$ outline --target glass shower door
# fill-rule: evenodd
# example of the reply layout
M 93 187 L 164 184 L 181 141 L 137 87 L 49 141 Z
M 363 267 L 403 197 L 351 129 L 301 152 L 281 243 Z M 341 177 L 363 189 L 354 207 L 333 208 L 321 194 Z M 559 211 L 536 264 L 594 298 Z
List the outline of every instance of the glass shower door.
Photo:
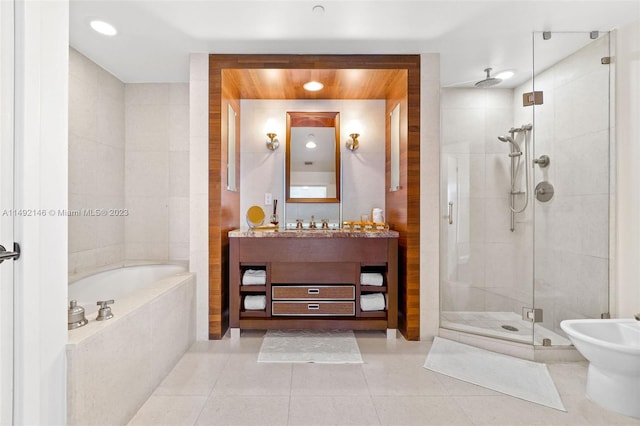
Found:
M 526 208 L 522 208 L 531 191 L 527 189 L 525 156 L 513 162 L 519 164 L 519 173 L 512 179 L 511 165 L 513 158 L 512 144 L 501 141 L 498 137 L 509 136 L 509 130 L 531 122 L 531 109 L 527 110 L 528 116 L 517 115 L 514 106 L 523 89 L 505 86 L 486 89 L 474 88 L 442 88 L 441 93 L 442 134 L 441 141 L 441 226 L 440 230 L 441 258 L 441 327 L 454 331 L 498 338 L 531 345 L 533 337 L 533 324 L 522 319 L 522 310 L 533 306 L 532 210 L 530 200 Z M 531 139 L 523 131 L 512 134 L 519 150 L 531 149 Z M 528 80 L 525 90 L 530 90 L 530 75 L 525 71 L 520 80 Z M 513 198 L 518 213 L 511 212 Z
M 598 318 L 609 312 L 609 218 L 611 185 L 610 96 L 609 34 L 594 32 L 554 33 L 534 33 L 534 79 L 533 90 L 542 94 L 542 101 L 533 106 L 535 159 L 539 160 L 534 167 L 534 186 L 538 187 L 535 202 L 535 273 L 534 287 L 535 307 L 542 310 L 543 321 L 535 324 L 535 344 L 570 345 L 560 327 L 561 320 L 576 318 Z M 553 189 L 553 194 L 546 190 L 546 196 L 539 191 L 543 187 Z M 544 156 L 550 160 L 546 166 L 540 160 Z

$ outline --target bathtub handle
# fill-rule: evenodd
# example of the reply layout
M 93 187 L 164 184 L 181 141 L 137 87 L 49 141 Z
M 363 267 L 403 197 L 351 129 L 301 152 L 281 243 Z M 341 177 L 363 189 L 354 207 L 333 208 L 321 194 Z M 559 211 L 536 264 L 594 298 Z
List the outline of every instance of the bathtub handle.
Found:
M 97 304 L 100 308 L 96 320 L 99 321 L 107 320 L 113 317 L 113 315 L 111 311 L 111 308 L 107 306 L 114 303 L 113 299 L 105 301 L 98 301 Z

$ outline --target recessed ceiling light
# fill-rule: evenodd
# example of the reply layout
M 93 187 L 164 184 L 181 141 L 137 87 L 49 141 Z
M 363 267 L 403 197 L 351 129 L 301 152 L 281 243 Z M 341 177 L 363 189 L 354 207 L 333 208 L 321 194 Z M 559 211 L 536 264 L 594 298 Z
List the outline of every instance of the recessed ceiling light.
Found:
M 309 81 L 303 85 L 303 88 L 308 91 L 317 91 L 321 90 L 324 86 L 322 83 L 315 81 Z
M 92 20 L 89 25 L 97 32 L 101 34 L 109 36 L 113 36 L 117 34 L 117 31 L 114 26 L 106 22 L 99 20 Z
M 496 78 L 503 80 L 509 79 L 515 75 L 515 72 L 511 70 L 507 70 L 499 73 L 494 76 Z
M 317 147 L 316 143 L 312 141 L 309 141 L 305 144 L 306 148 L 312 149 Z

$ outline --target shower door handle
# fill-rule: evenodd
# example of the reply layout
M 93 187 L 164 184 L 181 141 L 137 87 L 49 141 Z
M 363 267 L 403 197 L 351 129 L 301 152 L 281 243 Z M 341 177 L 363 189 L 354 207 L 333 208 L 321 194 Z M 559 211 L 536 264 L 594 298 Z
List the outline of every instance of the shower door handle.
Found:
M 448 204 L 448 222 L 450 225 L 453 224 L 453 205 L 454 203 L 450 201 Z

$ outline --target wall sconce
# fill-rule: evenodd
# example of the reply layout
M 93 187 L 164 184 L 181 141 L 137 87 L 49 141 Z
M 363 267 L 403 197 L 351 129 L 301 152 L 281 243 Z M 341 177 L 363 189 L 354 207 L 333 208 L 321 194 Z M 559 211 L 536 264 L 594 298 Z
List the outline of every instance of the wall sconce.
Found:
M 350 138 L 346 142 L 346 147 L 351 151 L 355 151 L 359 148 L 359 144 L 358 137 L 361 135 L 358 133 L 353 133 L 349 134 Z
M 268 139 L 266 141 L 266 145 L 268 149 L 272 151 L 276 150 L 279 146 L 279 141 L 276 137 L 276 133 L 267 133 L 266 135 Z

